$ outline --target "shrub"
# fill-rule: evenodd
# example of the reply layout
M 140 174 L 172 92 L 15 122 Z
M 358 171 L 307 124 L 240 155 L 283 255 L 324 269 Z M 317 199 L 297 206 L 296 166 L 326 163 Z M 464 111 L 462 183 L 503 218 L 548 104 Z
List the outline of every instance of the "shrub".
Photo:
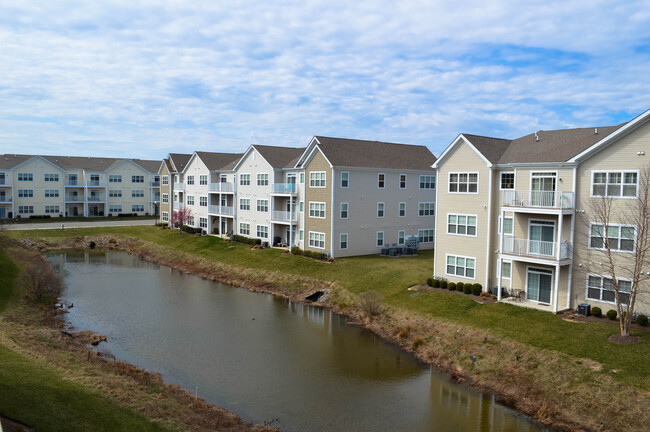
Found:
M 611 320 L 616 320 L 617 316 L 617 311 L 612 309 L 611 309 L 606 313 L 607 318 Z
M 290 252 L 295 255 L 300 255 L 313 258 L 319 260 L 329 260 L 328 256 L 324 253 L 311 251 L 307 250 L 303 250 L 297 247 L 293 247 Z
M 647 326 L 649 321 L 647 316 L 642 314 L 641 314 L 636 317 L 636 323 L 643 326 Z
M 482 287 L 483 286 L 479 283 L 474 283 L 472 286 L 472 294 L 476 296 L 479 296 L 483 292 Z
M 381 294 L 376 291 L 370 290 L 360 294 L 357 302 L 359 307 L 364 314 L 369 317 L 371 316 L 380 314 L 382 308 L 383 298 Z
M 472 285 L 468 283 L 464 285 L 463 289 L 463 293 L 466 294 L 471 294 L 472 292 Z
M 453 291 L 457 290 L 457 284 L 453 282 L 448 282 L 447 287 L 448 290 Z
M 163 228 L 168 226 L 168 223 L 166 222 L 158 222 L 160 223 L 156 223 L 155 226 Z
M 448 282 L 445 280 L 441 280 L 440 283 L 440 288 L 445 289 L 449 288 L 448 287 Z
M 435 288 L 439 288 L 440 286 L 440 280 L 436 279 L 433 279 L 433 284 L 431 285 Z
M 430 278 L 427 278 L 427 285 L 431 287 L 433 287 L 433 283 L 434 279 L 432 277 L 428 277 Z
M 602 309 L 599 307 L 592 307 L 590 311 L 591 315 L 598 318 L 602 317 Z
M 60 295 L 63 288 L 63 281 L 59 274 L 54 269 L 52 265 L 48 263 L 32 263 L 25 267 L 21 280 L 27 296 L 40 303 L 52 303 L 57 300 Z
M 202 232 L 202 228 L 197 228 L 186 225 L 183 225 L 182 227 L 182 231 L 192 234 L 199 234 Z
M 254 245 L 261 244 L 261 239 L 257 238 L 251 238 L 239 235 L 233 235 L 231 240 L 237 242 L 241 243 Z
M 463 292 L 465 283 L 461 282 L 457 282 L 459 283 L 456 283 L 456 290 L 459 291 Z
M 302 250 L 298 247 L 294 247 L 291 249 L 291 253 L 295 255 L 302 255 Z

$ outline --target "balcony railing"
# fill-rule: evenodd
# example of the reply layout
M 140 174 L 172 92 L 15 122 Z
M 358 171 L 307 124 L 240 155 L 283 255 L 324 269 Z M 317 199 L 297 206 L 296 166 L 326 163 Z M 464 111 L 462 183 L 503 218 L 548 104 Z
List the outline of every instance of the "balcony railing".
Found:
M 83 183 L 76 180 L 68 180 L 65 184 L 66 187 L 84 187 Z
M 152 187 L 160 187 L 160 181 L 150 181 L 149 186 Z
M 273 210 L 271 216 L 271 220 L 274 221 L 291 222 L 296 223 L 297 221 L 297 212 L 279 211 Z
M 91 187 L 105 187 L 106 185 L 106 183 L 100 180 L 90 180 L 86 182 L 86 186 Z
M 0 187 L 11 187 L 12 185 L 12 183 L 7 179 L 0 179 Z
M 65 195 L 65 201 L 68 202 L 84 202 L 84 196 L 82 195 Z
M 530 207 L 545 208 L 568 209 L 574 208 L 574 192 L 536 191 L 512 190 L 504 190 L 502 195 L 503 199 L 503 205 L 513 207 Z
M 555 257 L 557 242 L 551 242 L 510 237 L 504 237 L 503 242 L 503 253 L 508 254 L 538 258 L 549 259 L 556 260 L 556 255 Z M 572 258 L 572 244 L 568 242 L 559 243 L 560 251 L 559 259 L 562 260 Z
M 149 202 L 155 203 L 160 202 L 160 196 L 156 196 L 154 195 L 149 197 Z
M 105 201 L 104 197 L 101 195 L 92 195 L 88 196 L 88 201 L 91 202 L 101 202 Z
M 234 209 L 233 207 L 223 206 L 210 205 L 208 211 L 208 213 L 213 214 L 230 216 L 234 215 Z
M 4 195 L 0 195 L 0 203 L 8 203 L 12 202 L 12 196 Z
M 217 182 L 219 183 L 213 183 L 209 184 L 209 192 L 232 192 L 234 191 L 234 187 L 233 183 L 221 182 Z
M 176 182 L 175 184 L 174 182 L 174 190 L 180 191 L 184 191 L 185 189 L 185 185 L 184 183 L 180 183 Z
M 292 195 L 296 195 L 298 192 L 298 185 L 293 183 L 277 183 L 272 185 L 272 194 Z

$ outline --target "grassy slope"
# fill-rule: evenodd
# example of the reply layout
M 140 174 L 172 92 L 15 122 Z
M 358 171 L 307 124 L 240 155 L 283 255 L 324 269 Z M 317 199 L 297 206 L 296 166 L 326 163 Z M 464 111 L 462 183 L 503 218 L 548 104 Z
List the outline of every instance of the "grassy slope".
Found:
M 481 328 L 534 346 L 554 350 L 578 357 L 588 358 L 603 364 L 605 371 L 616 370 L 613 376 L 617 379 L 644 389 L 650 389 L 650 362 L 646 361 L 650 346 L 650 333 L 638 333 L 644 340 L 636 345 L 615 345 L 606 341 L 607 337 L 618 332 L 618 327 L 604 323 L 577 323 L 567 322 L 553 314 L 505 304 L 479 305 L 468 297 L 439 292 L 428 292 L 416 297 L 409 297 L 408 287 L 425 281 L 432 274 L 433 251 L 421 252 L 418 257 L 396 259 L 374 256 L 343 258 L 332 264 L 321 263 L 299 257 L 284 255 L 278 250 L 272 249 L 252 251 L 249 246 L 239 245 L 229 248 L 225 242 L 213 237 L 192 237 L 188 235 L 179 236 L 177 231 L 159 229 L 145 226 L 111 228 L 12 232 L 13 237 L 56 237 L 82 235 L 94 235 L 102 232 L 127 235 L 209 259 L 239 266 L 281 271 L 332 281 L 336 281 L 352 292 L 358 293 L 371 289 L 381 292 L 387 304 L 420 314 L 440 317 L 450 321 Z

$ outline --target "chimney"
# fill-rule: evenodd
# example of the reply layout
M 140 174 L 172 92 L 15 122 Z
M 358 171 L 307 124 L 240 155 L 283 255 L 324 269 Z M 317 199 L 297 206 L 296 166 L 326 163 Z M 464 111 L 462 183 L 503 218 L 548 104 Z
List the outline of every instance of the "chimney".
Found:
M 595 128 L 595 132 L 594 132 L 596 136 L 598 133 L 598 128 Z
M 535 141 L 537 142 L 539 141 L 539 137 L 537 132 L 535 132 Z

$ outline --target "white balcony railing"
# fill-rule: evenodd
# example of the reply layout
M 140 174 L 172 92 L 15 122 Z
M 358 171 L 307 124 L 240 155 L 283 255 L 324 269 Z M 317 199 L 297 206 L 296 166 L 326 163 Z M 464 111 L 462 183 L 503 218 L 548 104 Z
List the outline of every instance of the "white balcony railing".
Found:
M 68 202 L 84 202 L 84 196 L 82 195 L 65 195 L 65 201 Z
M 209 186 L 209 192 L 226 192 L 224 193 L 232 192 L 234 191 L 234 187 L 233 183 L 221 182 L 217 182 L 219 183 L 210 183 Z
M 68 180 L 65 184 L 64 186 L 69 187 L 84 187 L 83 183 L 75 180 Z
M 150 187 L 160 187 L 160 181 L 150 181 L 149 184 Z
M 277 183 L 272 185 L 272 194 L 292 195 L 296 195 L 298 192 L 298 185 L 293 183 Z
M 513 190 L 504 190 L 502 197 L 504 206 L 519 207 L 533 207 L 546 208 L 569 209 L 574 208 L 574 192 L 535 191 Z
M 0 179 L 0 187 L 11 187 L 12 185 L 11 181 L 10 181 L 6 179 Z
M 234 209 L 233 207 L 223 206 L 210 205 L 208 209 L 208 213 L 213 214 L 231 216 L 234 214 Z
M 184 183 L 180 183 L 176 182 L 175 184 L 174 182 L 174 190 L 180 191 L 184 191 L 185 189 L 185 185 Z
M 12 196 L 8 195 L 0 195 L 0 203 L 11 203 L 12 201 Z
M 105 201 L 105 200 L 102 195 L 89 195 L 88 197 L 88 201 L 91 202 L 101 202 Z
M 271 220 L 274 221 L 291 222 L 296 223 L 297 221 L 297 212 L 279 211 L 273 210 L 271 216 Z
M 105 187 L 106 185 L 106 183 L 102 181 L 98 180 L 89 180 L 87 181 L 86 182 L 86 186 L 91 187 Z
M 544 241 L 526 239 L 522 239 L 511 237 L 503 237 L 503 248 L 502 252 L 506 254 L 510 254 L 514 255 L 548 259 L 556 259 L 556 251 L 557 243 Z M 570 242 L 563 242 L 559 244 L 560 250 L 559 260 L 570 259 L 572 254 L 572 246 Z

